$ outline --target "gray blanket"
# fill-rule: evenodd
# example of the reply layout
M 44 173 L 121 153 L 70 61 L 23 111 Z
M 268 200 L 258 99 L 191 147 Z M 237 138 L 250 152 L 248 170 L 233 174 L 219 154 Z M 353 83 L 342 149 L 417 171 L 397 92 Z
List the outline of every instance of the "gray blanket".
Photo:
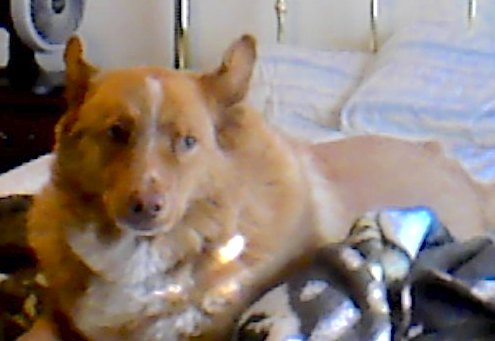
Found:
M 288 278 L 258 299 L 240 318 L 234 338 L 237 341 L 281 340 L 287 341 L 366 340 L 495 340 L 495 248 L 490 238 L 480 238 L 461 243 L 454 240 L 432 211 L 425 207 L 402 209 L 385 209 L 381 211 L 368 213 L 356 222 L 347 238 L 341 243 L 329 245 L 321 250 L 310 267 Z

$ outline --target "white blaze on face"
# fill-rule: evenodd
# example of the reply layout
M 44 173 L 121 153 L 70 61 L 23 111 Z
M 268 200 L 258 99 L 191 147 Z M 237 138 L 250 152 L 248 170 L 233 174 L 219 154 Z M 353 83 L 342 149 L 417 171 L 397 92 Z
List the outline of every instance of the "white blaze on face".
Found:
M 147 130 L 147 141 L 148 141 L 146 149 L 148 154 L 153 154 L 153 152 L 158 134 L 156 133 L 158 128 L 160 111 L 163 101 L 163 89 L 160 82 L 157 78 L 151 76 L 146 78 L 145 83 L 147 93 L 149 97 L 149 118 Z
M 144 155 L 148 165 L 146 169 L 149 176 L 156 177 L 157 172 L 154 166 L 157 159 L 157 149 L 159 134 L 158 135 L 159 119 L 164 97 L 162 85 L 158 79 L 152 76 L 148 76 L 145 80 L 146 95 L 148 96 L 148 107 L 145 109 L 149 110 L 146 131 L 145 142 L 146 140 Z

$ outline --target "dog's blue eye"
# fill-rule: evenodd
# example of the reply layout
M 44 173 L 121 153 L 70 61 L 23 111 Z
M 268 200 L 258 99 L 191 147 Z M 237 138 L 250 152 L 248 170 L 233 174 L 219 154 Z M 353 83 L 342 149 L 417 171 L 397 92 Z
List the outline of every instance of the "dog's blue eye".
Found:
M 109 127 L 107 132 L 109 137 L 115 142 L 124 144 L 128 143 L 130 135 L 130 131 L 122 124 L 120 123 L 116 123 Z
M 186 152 L 191 150 L 195 147 L 197 143 L 197 140 L 194 136 L 188 135 L 187 136 L 181 137 L 177 142 L 175 146 L 175 150 L 176 152 L 181 153 Z
M 195 137 L 191 136 L 185 136 L 183 139 L 184 146 L 188 149 L 192 149 L 196 144 L 197 141 Z

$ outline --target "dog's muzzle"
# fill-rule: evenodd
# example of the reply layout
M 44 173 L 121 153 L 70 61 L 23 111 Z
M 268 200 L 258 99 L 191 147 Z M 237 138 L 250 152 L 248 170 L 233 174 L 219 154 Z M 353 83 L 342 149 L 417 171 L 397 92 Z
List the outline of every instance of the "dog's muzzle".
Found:
M 151 195 L 143 196 L 136 192 L 133 192 L 128 199 L 127 208 L 122 216 L 117 219 L 119 224 L 136 231 L 146 233 L 151 233 L 158 229 L 161 225 L 159 221 L 165 209 L 165 201 L 163 196 L 156 195 Z

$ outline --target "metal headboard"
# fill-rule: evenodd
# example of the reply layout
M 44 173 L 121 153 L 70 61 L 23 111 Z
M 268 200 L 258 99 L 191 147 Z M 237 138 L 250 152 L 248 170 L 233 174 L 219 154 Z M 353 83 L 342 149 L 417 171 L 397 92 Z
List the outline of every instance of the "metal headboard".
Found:
M 189 50 L 189 38 L 190 16 L 190 0 L 175 0 L 175 11 L 174 34 L 174 64 L 175 68 L 182 69 L 187 68 L 189 64 L 190 51 Z
M 477 0 L 469 0 L 468 3 L 468 23 L 470 27 L 471 27 L 474 22 L 477 15 L 477 11 L 478 5 Z
M 174 64 L 176 68 L 183 69 L 189 66 L 190 53 L 189 46 L 189 34 L 191 14 L 190 7 L 190 0 L 175 0 L 174 51 Z M 276 40 L 279 44 L 285 42 L 286 34 L 286 23 L 288 8 L 287 0 L 275 0 L 276 26 L 277 24 Z M 379 44 L 378 24 L 380 5 L 380 0 L 370 0 L 370 51 L 377 52 Z M 470 28 L 475 21 L 477 14 L 478 4 L 477 0 L 468 0 L 467 9 L 467 23 Z

